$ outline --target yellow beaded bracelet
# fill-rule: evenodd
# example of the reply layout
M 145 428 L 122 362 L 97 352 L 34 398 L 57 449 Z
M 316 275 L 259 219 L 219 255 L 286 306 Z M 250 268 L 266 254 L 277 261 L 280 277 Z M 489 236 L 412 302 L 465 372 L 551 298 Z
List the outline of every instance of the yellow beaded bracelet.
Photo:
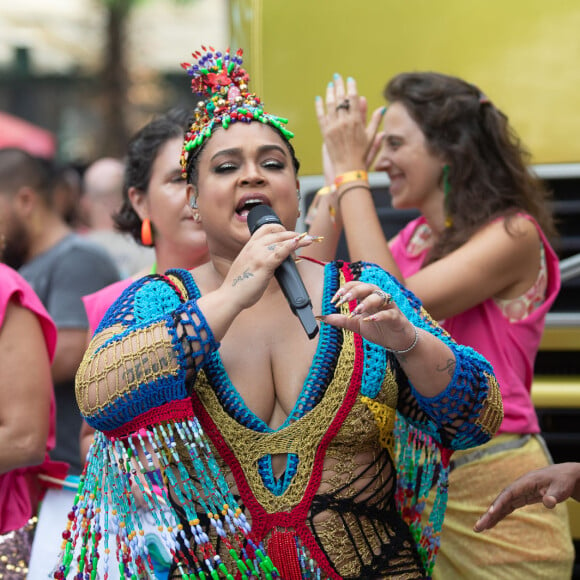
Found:
M 355 171 L 350 171 L 337 176 L 334 182 L 335 187 L 337 188 L 344 184 L 349 182 L 362 180 L 364 181 L 368 180 L 368 175 L 367 171 L 363 170 L 353 170 Z

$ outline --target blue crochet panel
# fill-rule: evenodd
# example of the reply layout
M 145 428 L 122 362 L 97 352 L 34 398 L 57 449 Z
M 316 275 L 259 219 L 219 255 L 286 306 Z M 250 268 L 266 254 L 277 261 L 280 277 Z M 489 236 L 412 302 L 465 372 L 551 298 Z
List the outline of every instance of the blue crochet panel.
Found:
M 475 422 L 488 395 L 488 375 L 493 375 L 492 366 L 486 359 L 470 347 L 458 344 L 438 325 L 426 314 L 419 299 L 412 293 L 401 285 L 396 279 L 374 264 L 364 262 L 360 280 L 374 284 L 390 294 L 399 308 L 414 325 L 427 331 L 441 339 L 454 353 L 456 360 L 454 374 L 445 390 L 435 397 L 426 397 L 420 394 L 409 381 L 405 381 L 420 412 L 405 412 L 406 419 L 416 427 L 431 436 L 438 442 L 453 449 L 462 449 L 486 442 L 490 438 Z M 365 340 L 365 353 L 364 386 L 367 396 L 376 396 L 375 390 L 384 370 L 381 360 L 380 348 Z M 395 356 L 382 349 L 396 373 L 404 373 Z M 450 426 L 458 416 L 464 418 L 458 426 Z M 400 396 L 400 401 L 406 401 L 404 387 Z M 470 403 L 465 403 L 465 393 L 469 393 Z

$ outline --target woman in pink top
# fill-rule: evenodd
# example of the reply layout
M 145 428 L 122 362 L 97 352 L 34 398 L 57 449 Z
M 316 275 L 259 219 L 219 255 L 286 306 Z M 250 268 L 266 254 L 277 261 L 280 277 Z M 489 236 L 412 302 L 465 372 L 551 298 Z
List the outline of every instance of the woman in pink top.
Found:
M 131 235 L 139 245 L 154 246 L 156 263 L 133 278 L 125 279 L 83 298 L 88 317 L 91 337 L 109 307 L 125 289 L 137 278 L 150 273 L 163 272 L 170 268 L 193 268 L 206 262 L 208 258 L 205 234 L 200 223 L 194 221 L 186 200 L 185 181 L 181 175 L 180 157 L 184 131 L 189 115 L 186 111 L 172 110 L 164 115 L 157 117 L 135 134 L 128 147 L 123 194 L 124 200 L 121 209 L 114 219 L 119 230 Z
M 23 575 L 27 570 L 29 545 L 21 543 L 23 538 L 19 532 L 35 513 L 46 480 L 66 474 L 66 466 L 51 462 L 47 453 L 55 445 L 55 406 L 50 367 L 56 344 L 56 327 L 30 285 L 15 271 L 0 262 L 0 557 L 0 577 L 7 577 L 11 565 L 22 564 Z
M 367 130 L 364 126 L 365 102 L 357 93 L 355 80 L 336 76 L 327 89 L 326 102 L 317 97 L 316 106 L 325 146 L 326 173 L 331 182 L 312 222 L 311 233 L 325 234 L 325 244 L 308 250 L 312 256 L 329 259 L 334 252 L 343 226 L 351 259 L 374 261 L 393 274 L 422 300 L 424 307 L 458 342 L 474 347 L 490 361 L 499 380 L 505 412 L 500 434 L 482 448 L 454 454 L 449 491 L 449 501 L 434 578 L 481 578 L 570 577 L 573 554 L 565 505 L 547 513 L 535 504 L 512 514 L 506 524 L 478 536 L 471 528 L 502 488 L 524 473 L 552 462 L 539 434 L 539 426 L 530 395 L 534 364 L 546 315 L 560 288 L 558 259 L 546 238 L 555 232 L 544 186 L 526 169 L 527 156 L 504 115 L 478 88 L 457 78 L 435 73 L 406 73 L 395 76 L 384 89 L 389 108 L 375 113 Z M 389 174 L 392 205 L 395 209 L 416 209 L 422 213 L 387 244 L 373 203 L 366 172 L 377 149 L 381 148 L 374 167 Z M 384 119 L 384 129 L 375 136 L 381 114 Z

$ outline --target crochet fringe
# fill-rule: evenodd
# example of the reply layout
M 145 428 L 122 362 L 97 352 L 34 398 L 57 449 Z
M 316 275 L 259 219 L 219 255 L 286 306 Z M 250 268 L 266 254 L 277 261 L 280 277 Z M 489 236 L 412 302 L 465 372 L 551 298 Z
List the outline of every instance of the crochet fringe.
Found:
M 449 471 L 448 462 L 442 455 L 441 446 L 428 435 L 411 425 L 397 413 L 395 428 L 395 444 L 397 463 L 397 489 L 395 497 L 398 510 L 409 527 L 414 539 L 420 556 L 429 577 L 431 577 L 440 545 L 440 537 L 448 496 L 448 483 Z M 427 522 L 423 516 L 426 499 L 431 493 L 435 494 L 434 506 Z

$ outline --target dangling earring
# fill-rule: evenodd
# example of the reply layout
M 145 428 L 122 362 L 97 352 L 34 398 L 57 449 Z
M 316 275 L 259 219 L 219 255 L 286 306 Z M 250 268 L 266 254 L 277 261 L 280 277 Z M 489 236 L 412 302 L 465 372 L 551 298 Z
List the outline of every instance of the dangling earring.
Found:
M 301 193 L 299 188 L 296 189 L 296 190 L 298 202 L 298 210 L 297 217 L 299 218 L 301 215 Z
M 446 212 L 445 223 L 445 228 L 450 228 L 453 224 L 453 220 L 449 213 L 449 209 L 451 188 L 449 180 L 449 175 L 450 167 L 447 163 L 443 167 L 443 181 L 444 203 L 444 207 Z
M 141 240 L 144 246 L 151 247 L 154 245 L 153 236 L 153 231 L 151 222 L 149 218 L 145 218 L 142 222 L 141 229 Z
M 197 202 L 197 198 L 193 196 L 192 196 L 190 200 L 189 205 L 192 210 L 197 210 L 198 208 Z M 192 211 L 193 217 L 195 223 L 201 223 L 201 216 L 199 212 L 200 211 Z

